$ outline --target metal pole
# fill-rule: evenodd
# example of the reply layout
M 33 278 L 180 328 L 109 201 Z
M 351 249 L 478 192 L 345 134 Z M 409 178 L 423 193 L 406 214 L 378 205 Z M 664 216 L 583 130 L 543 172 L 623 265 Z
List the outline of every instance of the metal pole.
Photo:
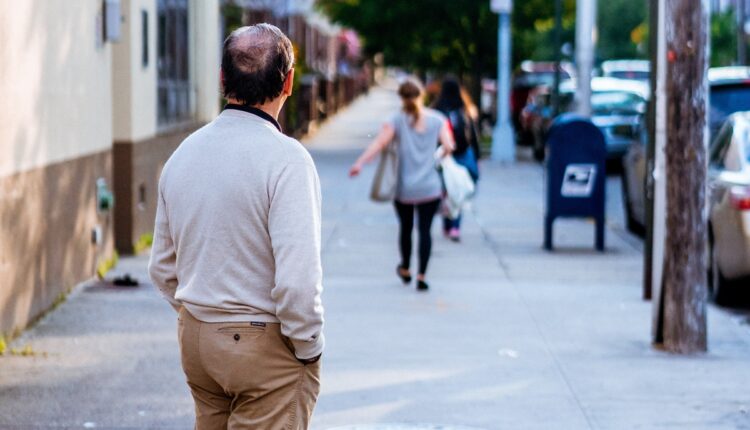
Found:
M 560 87 L 561 75 L 560 71 L 561 65 L 561 44 L 562 22 L 562 0 L 555 0 L 555 22 L 554 43 L 555 51 L 554 60 L 555 58 L 554 85 L 552 93 L 553 118 L 560 114 Z
M 497 93 L 497 118 L 492 140 L 491 158 L 496 161 L 511 162 L 515 161 L 515 146 L 514 131 L 510 119 L 510 80 L 511 58 L 510 17 L 512 2 L 506 1 L 503 8 L 497 11 L 499 15 L 498 38 L 498 70 Z
M 652 306 L 652 335 L 655 343 L 660 343 L 664 340 L 661 335 L 662 311 L 662 279 L 665 247 L 666 227 L 666 172 L 665 151 L 667 135 L 667 106 L 666 102 L 667 66 L 667 48 L 665 31 L 666 23 L 666 0 L 658 0 L 657 26 L 660 29 L 656 35 L 656 54 L 654 107 L 655 111 L 654 130 L 654 159 L 652 168 L 648 173 L 651 177 L 653 193 L 652 198 L 651 254 L 652 260 L 651 266 Z
M 656 126 L 656 108 L 658 77 L 657 69 L 660 65 L 658 59 L 658 39 L 661 33 L 659 25 L 659 1 L 654 1 L 649 3 L 649 46 L 650 68 L 650 99 L 647 116 L 648 126 L 648 139 L 646 149 L 646 173 L 644 178 L 645 228 L 644 257 L 643 299 L 648 301 L 652 299 L 653 254 L 653 244 L 654 190 L 653 171 L 655 156 Z
M 594 44 L 596 15 L 596 0 L 577 0 L 576 39 L 577 83 L 577 92 L 576 96 L 577 108 L 577 112 L 585 116 L 590 116 L 591 112 L 591 79 L 594 61 Z

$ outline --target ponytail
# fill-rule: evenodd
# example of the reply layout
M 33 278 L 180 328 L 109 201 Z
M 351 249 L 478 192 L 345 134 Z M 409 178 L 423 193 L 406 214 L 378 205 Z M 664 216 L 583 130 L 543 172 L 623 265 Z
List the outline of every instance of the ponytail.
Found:
M 414 79 L 408 79 L 400 85 L 398 92 L 399 95 L 402 99 L 402 110 L 408 115 L 412 117 L 412 125 L 414 125 L 419 119 L 421 111 L 419 104 L 417 102 L 418 98 L 422 96 L 422 88 L 418 81 Z
M 409 99 L 403 99 L 403 104 L 402 104 L 404 112 L 408 115 L 412 117 L 412 121 L 411 124 L 414 125 L 419 119 L 420 113 L 420 109 L 416 101 L 416 98 L 411 98 Z

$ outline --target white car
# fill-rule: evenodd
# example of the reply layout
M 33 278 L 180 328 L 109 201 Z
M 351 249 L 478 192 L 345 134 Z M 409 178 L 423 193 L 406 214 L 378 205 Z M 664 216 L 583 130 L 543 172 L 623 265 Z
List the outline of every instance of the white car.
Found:
M 730 114 L 742 111 L 750 111 L 750 67 L 721 67 L 709 69 L 708 75 L 709 87 L 709 114 L 707 118 L 709 129 L 709 137 L 712 141 Z M 644 234 L 646 211 L 645 212 L 647 170 L 646 161 L 646 145 L 647 137 L 644 130 L 640 130 L 644 132 L 632 141 L 623 159 L 623 173 L 622 178 L 624 205 L 628 229 L 637 234 Z
M 649 82 L 650 70 L 650 62 L 647 60 L 610 60 L 602 62 L 601 66 L 603 77 L 608 77 L 622 79 L 636 80 L 645 82 Z
M 750 111 L 732 114 L 726 121 L 709 148 L 708 192 L 709 206 L 709 254 L 710 258 L 709 283 L 713 297 L 718 302 L 722 302 L 727 280 L 734 280 L 750 276 Z

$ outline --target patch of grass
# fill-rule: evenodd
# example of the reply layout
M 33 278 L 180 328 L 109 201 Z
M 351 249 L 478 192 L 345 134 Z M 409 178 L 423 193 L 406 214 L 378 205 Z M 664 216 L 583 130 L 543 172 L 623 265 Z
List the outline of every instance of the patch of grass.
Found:
M 134 245 L 134 250 L 135 254 L 139 254 L 143 251 L 151 247 L 153 242 L 153 233 L 146 233 L 141 235 L 139 239 Z
M 27 345 L 20 349 L 14 348 L 13 347 L 10 351 L 11 355 L 18 356 L 23 356 L 25 357 L 38 355 L 28 343 Z
M 0 336 L 0 356 L 4 356 L 7 354 L 14 356 L 30 357 L 37 356 L 41 356 L 46 357 L 49 355 L 45 352 L 41 353 L 34 350 L 30 344 L 26 344 L 23 348 L 8 348 L 8 344 L 9 340 L 4 336 Z
M 66 301 L 68 296 L 68 292 L 66 291 L 67 292 L 62 292 L 57 296 L 55 300 L 50 307 L 50 308 L 47 312 L 53 311 Z
M 103 260 L 98 264 L 96 273 L 99 278 L 103 279 L 110 270 L 116 266 L 119 260 L 119 254 L 114 250 L 112 257 Z

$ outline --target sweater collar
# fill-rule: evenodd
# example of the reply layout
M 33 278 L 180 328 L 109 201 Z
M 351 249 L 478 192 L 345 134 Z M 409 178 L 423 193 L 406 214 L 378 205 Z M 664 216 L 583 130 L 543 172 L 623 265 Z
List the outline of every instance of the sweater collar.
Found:
M 251 106 L 236 104 L 229 103 L 225 105 L 224 110 L 231 109 L 243 111 L 257 116 L 269 122 L 281 133 L 282 131 L 281 127 L 277 120 L 263 110 Z

